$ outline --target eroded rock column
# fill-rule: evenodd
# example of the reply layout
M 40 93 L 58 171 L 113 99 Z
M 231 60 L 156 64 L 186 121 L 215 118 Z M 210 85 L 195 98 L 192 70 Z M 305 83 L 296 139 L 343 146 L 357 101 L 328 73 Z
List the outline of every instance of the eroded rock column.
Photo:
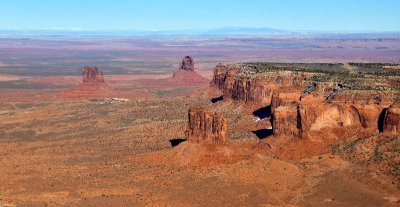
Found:
M 189 121 L 186 133 L 187 135 L 188 142 L 204 143 L 223 144 L 227 142 L 228 138 L 227 131 L 227 122 L 225 118 L 218 114 L 210 111 L 204 108 L 190 108 L 188 114 Z

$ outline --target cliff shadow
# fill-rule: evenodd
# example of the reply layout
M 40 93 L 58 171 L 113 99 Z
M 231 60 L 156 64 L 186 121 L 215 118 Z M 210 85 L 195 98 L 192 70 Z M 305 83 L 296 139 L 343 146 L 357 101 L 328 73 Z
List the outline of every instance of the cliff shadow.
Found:
M 272 110 L 271 105 L 268 105 L 268 106 L 260 108 L 253 112 L 253 115 L 257 117 L 262 120 L 263 119 L 270 117 L 272 114 Z
M 258 129 L 260 130 L 252 131 L 259 139 L 264 139 L 272 135 L 273 134 L 273 130 L 271 129 Z
M 383 132 L 384 130 L 384 121 L 388 108 L 384 108 L 386 109 L 383 109 L 381 113 L 379 115 L 378 121 L 377 125 L 378 123 L 378 128 L 379 132 Z
M 212 98 L 211 101 L 212 103 L 216 103 L 223 100 L 225 98 L 222 96 L 218 96 L 220 97 Z
M 180 138 L 177 138 L 169 140 L 170 143 L 172 147 L 176 147 L 177 146 L 183 142 L 187 141 L 187 139 Z

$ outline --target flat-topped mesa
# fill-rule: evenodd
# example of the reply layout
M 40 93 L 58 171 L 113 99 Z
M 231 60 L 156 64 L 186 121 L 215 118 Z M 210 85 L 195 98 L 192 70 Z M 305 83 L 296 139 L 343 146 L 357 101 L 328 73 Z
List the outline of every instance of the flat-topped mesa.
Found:
M 227 128 L 227 122 L 225 118 L 218 114 L 210 111 L 204 108 L 190 108 L 188 114 L 189 121 L 186 133 L 188 141 L 197 143 L 218 144 L 223 144 L 228 141 Z
M 103 72 L 96 67 L 94 66 L 85 66 L 83 69 L 82 78 L 83 76 L 83 82 L 104 82 L 103 73 Z
M 214 71 L 214 77 L 211 85 L 222 90 L 224 100 L 230 99 L 251 104 L 258 104 L 271 107 L 273 133 L 275 137 L 293 137 L 313 139 L 317 141 L 343 139 L 355 137 L 363 137 L 375 134 L 378 130 L 387 134 L 398 135 L 400 130 L 400 106 L 393 103 L 400 94 L 398 87 L 393 81 L 400 76 L 400 70 L 391 70 L 386 68 L 386 64 L 375 63 L 363 64 L 352 63 L 347 64 L 313 63 L 243 63 L 241 64 L 218 64 Z M 356 73 L 350 73 L 348 69 L 349 64 Z
M 182 61 L 180 65 L 180 66 L 179 70 L 192 71 L 194 71 L 195 67 L 194 69 L 194 61 L 192 57 L 190 56 L 185 56 Z
M 272 93 L 276 90 L 282 88 L 289 88 L 293 90 L 301 88 L 307 77 L 304 73 L 296 71 L 271 71 L 259 73 L 255 65 L 253 69 L 250 65 L 242 64 L 218 64 L 214 70 L 214 76 L 211 85 L 218 88 L 223 91 L 223 94 L 226 99 L 230 99 L 236 101 L 240 101 L 258 103 L 266 104 L 271 101 Z M 248 69 L 249 66 L 251 69 Z

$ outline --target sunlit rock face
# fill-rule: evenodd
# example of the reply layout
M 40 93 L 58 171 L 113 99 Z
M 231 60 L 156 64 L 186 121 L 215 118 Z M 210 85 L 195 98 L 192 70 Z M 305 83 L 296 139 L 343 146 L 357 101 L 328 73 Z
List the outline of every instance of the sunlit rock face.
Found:
M 189 117 L 188 125 L 186 133 L 187 133 L 187 138 L 189 142 L 202 143 L 218 144 L 222 144 L 226 143 L 228 139 L 227 130 L 227 122 L 225 118 L 218 114 L 210 111 L 204 108 L 190 108 L 188 114 L 188 119 Z
M 392 77 L 392 73 L 372 78 L 367 74 L 362 74 L 367 70 L 376 70 L 377 65 L 362 65 L 357 76 L 348 77 L 343 64 L 303 64 L 257 63 L 244 63 L 240 64 L 218 64 L 214 70 L 214 76 L 210 86 L 220 89 L 223 94 L 223 99 L 260 107 L 271 107 L 272 117 L 270 117 L 274 137 L 290 138 L 290 137 L 311 139 L 317 141 L 335 140 L 371 136 L 379 132 L 384 132 L 391 135 L 399 135 L 400 127 L 400 109 L 399 104 L 394 104 L 394 100 L 397 100 L 398 92 L 391 84 L 388 77 Z M 392 89 L 384 89 L 374 85 L 375 81 Z

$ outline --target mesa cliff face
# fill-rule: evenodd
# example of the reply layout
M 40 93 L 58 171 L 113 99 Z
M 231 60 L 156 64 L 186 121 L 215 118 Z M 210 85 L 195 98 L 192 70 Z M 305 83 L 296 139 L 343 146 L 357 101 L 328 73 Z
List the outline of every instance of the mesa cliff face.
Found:
M 371 135 L 382 130 L 388 133 L 399 135 L 399 105 L 392 105 L 382 117 L 383 111 L 390 106 L 399 94 L 399 90 L 387 82 L 387 77 L 393 76 L 393 71 L 379 71 L 385 75 L 373 77 L 365 71 L 372 70 L 371 68 L 359 68 L 360 72 L 356 75 L 349 74 L 343 64 L 290 64 L 257 63 L 253 64 L 220 64 L 215 67 L 212 85 L 222 90 L 224 99 L 229 99 L 257 105 L 271 106 L 273 134 L 277 137 L 307 138 L 317 141 L 343 139 L 347 137 Z M 367 63 L 362 67 L 370 67 Z M 383 90 L 381 85 L 389 89 Z M 380 86 L 373 86 L 378 82 Z
M 212 81 L 212 85 L 222 90 L 224 97 L 237 101 L 241 101 L 257 103 L 270 103 L 273 92 L 281 88 L 291 88 L 293 89 L 301 87 L 301 82 L 307 77 L 302 73 L 286 71 L 266 74 L 258 74 L 241 70 L 242 65 L 236 64 L 218 64 L 214 71 L 214 77 Z
M 228 139 L 227 130 L 227 122 L 225 118 L 218 114 L 207 110 L 204 108 L 190 108 L 188 114 L 188 120 L 189 118 L 186 134 L 187 134 L 187 138 L 189 142 L 201 143 L 222 144 L 226 143 Z

